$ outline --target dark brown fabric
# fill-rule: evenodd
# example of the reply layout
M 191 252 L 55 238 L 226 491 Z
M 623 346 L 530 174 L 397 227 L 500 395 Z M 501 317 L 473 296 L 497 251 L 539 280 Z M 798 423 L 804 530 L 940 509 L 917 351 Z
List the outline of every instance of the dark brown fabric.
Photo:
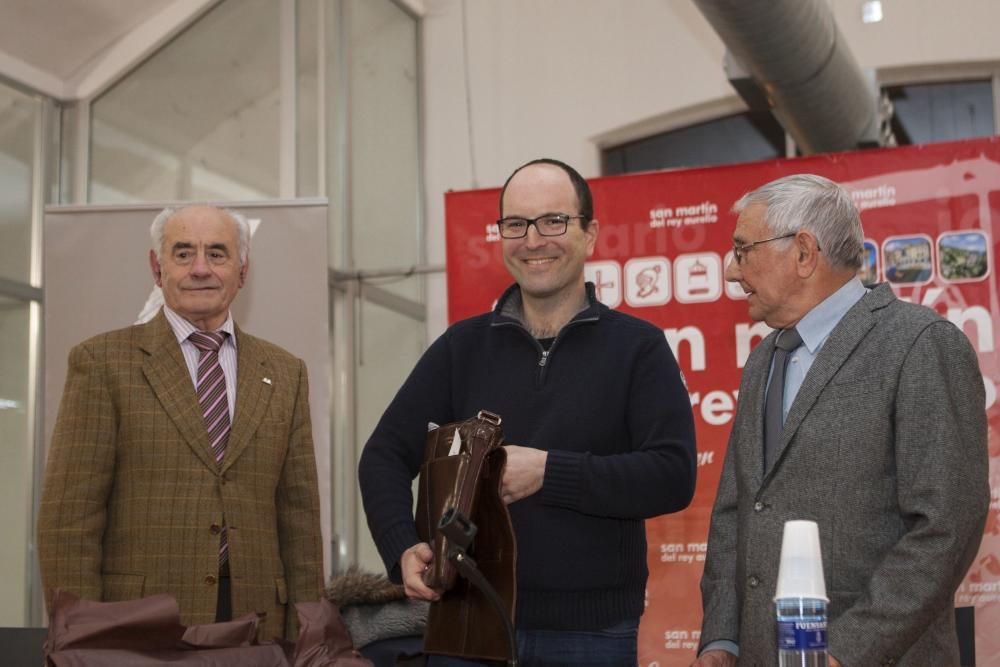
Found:
M 58 590 L 54 596 L 48 636 L 44 646 L 46 665 L 53 667 L 142 667 L 167 664 L 190 667 L 373 667 L 352 646 L 351 639 L 335 605 L 326 601 L 295 604 L 300 628 L 298 640 L 294 644 L 284 640 L 260 643 L 256 639 L 262 618 L 255 614 L 248 614 L 229 622 L 184 627 L 180 622 L 180 611 L 173 596 L 162 594 L 131 601 L 106 603 L 82 600 L 70 593 Z
M 458 577 L 454 565 L 448 558 L 451 543 L 436 530 L 442 514 L 450 508 L 455 508 L 477 525 L 477 532 L 468 551 L 486 579 L 496 590 L 504 604 L 507 616 L 513 624 L 516 592 L 516 543 L 509 513 L 501 497 L 502 480 L 506 459 L 499 417 L 483 411 L 475 418 L 442 426 L 428 433 L 425 454 L 419 482 L 416 523 L 420 537 L 431 544 L 435 560 L 425 576 L 426 584 L 444 591 L 440 600 L 430 605 L 424 647 L 425 652 L 475 659 L 504 660 L 511 658 L 503 623 L 486 597 L 466 580 Z M 457 430 L 463 445 L 457 455 L 448 456 Z

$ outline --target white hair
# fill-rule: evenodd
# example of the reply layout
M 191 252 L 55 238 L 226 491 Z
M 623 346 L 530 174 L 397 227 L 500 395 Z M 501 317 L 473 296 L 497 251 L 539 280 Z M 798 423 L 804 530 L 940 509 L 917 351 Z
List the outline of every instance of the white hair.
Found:
M 155 217 L 150 228 L 152 246 L 158 261 L 162 261 L 162 253 L 165 225 L 177 214 L 193 206 L 208 206 L 221 212 L 230 218 L 237 227 L 239 238 L 239 258 L 241 267 L 246 265 L 250 249 L 251 231 L 246 217 L 232 209 L 204 204 L 192 204 L 179 208 L 166 208 Z
M 847 191 L 835 182 L 820 176 L 811 174 L 795 174 L 772 181 L 744 195 L 733 205 L 733 211 L 739 215 L 750 204 L 762 204 L 766 206 L 764 220 L 771 234 L 778 236 L 794 233 L 802 229 L 810 230 L 815 236 L 819 246 L 834 268 L 861 269 L 864 251 L 864 235 L 858 210 Z

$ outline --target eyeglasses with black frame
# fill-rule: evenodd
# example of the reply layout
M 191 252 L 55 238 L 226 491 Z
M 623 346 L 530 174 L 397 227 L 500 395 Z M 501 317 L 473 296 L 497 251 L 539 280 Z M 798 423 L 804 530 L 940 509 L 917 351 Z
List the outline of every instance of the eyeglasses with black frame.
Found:
M 569 221 L 575 219 L 583 220 L 587 216 L 556 213 L 557 214 L 546 214 L 533 219 L 518 217 L 507 217 L 496 221 L 502 238 L 509 239 L 521 238 L 527 235 L 529 226 L 534 225 L 539 235 L 549 237 L 562 235 L 566 233 Z
M 744 244 L 734 243 L 733 246 L 733 255 L 738 265 L 741 264 L 746 254 L 755 246 L 777 240 L 789 238 L 796 236 L 797 232 L 794 232 L 765 239 Z

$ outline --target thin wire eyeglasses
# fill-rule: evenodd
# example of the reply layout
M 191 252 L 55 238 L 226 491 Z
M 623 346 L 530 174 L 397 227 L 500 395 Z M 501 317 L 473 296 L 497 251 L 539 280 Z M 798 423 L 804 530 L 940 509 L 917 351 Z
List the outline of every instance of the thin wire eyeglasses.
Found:
M 796 236 L 797 232 L 794 232 L 777 236 L 744 244 L 733 243 L 733 254 L 737 264 L 741 264 L 745 256 L 754 246 L 777 240 L 789 238 Z
M 501 237 L 507 239 L 513 239 L 525 237 L 530 226 L 534 225 L 538 234 L 542 236 L 559 236 L 566 233 L 569 221 L 573 219 L 586 219 L 584 215 L 546 214 L 533 219 L 514 217 L 503 218 L 497 221 Z

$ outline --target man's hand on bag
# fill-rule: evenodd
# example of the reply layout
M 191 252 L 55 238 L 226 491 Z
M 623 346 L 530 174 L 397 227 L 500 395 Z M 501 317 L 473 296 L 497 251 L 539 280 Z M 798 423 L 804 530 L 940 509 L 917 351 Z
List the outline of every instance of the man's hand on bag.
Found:
M 503 447 L 506 452 L 507 460 L 502 483 L 502 498 L 505 504 L 510 504 L 535 493 L 541 489 L 544 477 L 547 455 L 546 451 L 514 445 L 507 445 Z
M 703 653 L 693 662 L 691 667 L 735 667 L 738 658 L 733 654 L 723 650 L 708 650 Z
M 421 542 L 411 547 L 404 552 L 400 560 L 400 564 L 405 593 L 409 598 L 436 601 L 440 596 L 439 592 L 426 586 L 423 581 L 423 574 L 433 561 L 433 552 L 427 543 Z

